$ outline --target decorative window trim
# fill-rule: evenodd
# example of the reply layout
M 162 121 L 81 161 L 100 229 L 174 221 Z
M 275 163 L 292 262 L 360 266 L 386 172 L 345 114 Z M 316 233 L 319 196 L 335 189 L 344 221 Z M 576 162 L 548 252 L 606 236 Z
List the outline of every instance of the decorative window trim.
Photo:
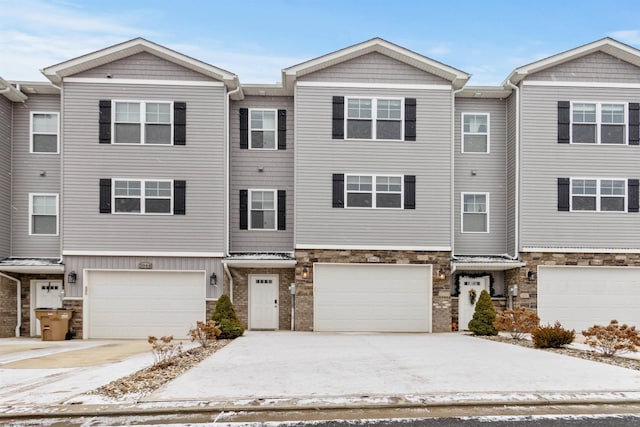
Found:
M 59 193 L 28 193 L 29 201 L 29 209 L 28 222 L 29 220 L 28 232 L 30 236 L 41 236 L 45 237 L 58 236 L 59 234 L 59 223 L 60 219 L 59 210 Z M 33 218 L 34 214 L 33 209 L 33 199 L 38 196 L 55 197 L 56 211 L 56 234 L 51 234 L 33 233 Z
M 116 99 L 111 101 L 111 143 L 115 145 L 132 146 L 148 145 L 153 146 L 171 146 L 175 145 L 175 139 L 174 128 L 175 124 L 174 109 L 174 101 L 160 100 L 150 100 Z M 116 122 L 116 104 L 119 103 L 138 103 L 140 106 L 139 117 L 139 121 L 135 123 L 140 124 L 140 143 L 132 143 L 116 142 L 116 125 L 122 123 L 134 123 L 134 122 Z M 170 142 L 166 144 L 160 143 L 149 143 L 145 141 L 146 137 L 146 124 L 157 124 L 153 122 L 147 122 L 146 117 L 147 104 L 165 104 L 169 105 L 170 123 L 169 121 L 170 131 Z
M 360 209 L 369 210 L 373 209 L 382 210 L 403 210 L 404 208 L 405 196 L 404 175 L 390 174 L 381 174 L 359 173 L 358 174 L 353 173 L 344 175 L 344 209 Z M 363 191 L 348 191 L 348 181 L 349 177 L 371 177 L 371 192 Z M 348 193 L 371 193 L 372 205 L 371 207 L 349 206 L 348 201 Z M 377 180 L 380 178 L 399 178 L 400 180 L 401 192 L 377 191 Z M 400 206 L 396 207 L 377 207 L 377 194 L 398 194 L 400 198 Z
M 141 215 L 164 216 L 174 215 L 174 204 L 175 200 L 174 184 L 174 180 L 170 179 L 150 179 L 128 178 L 111 178 L 111 213 L 115 215 Z M 169 188 L 171 192 L 169 212 L 146 212 L 146 199 L 167 199 L 167 197 L 147 197 L 145 193 L 146 185 L 149 182 L 165 182 L 170 184 Z M 136 181 L 140 183 L 140 196 L 136 197 L 116 196 L 116 181 Z M 115 200 L 119 198 L 132 198 L 140 200 L 140 212 L 117 212 Z
M 581 145 L 594 145 L 617 146 L 624 146 L 629 145 L 629 102 L 611 101 L 588 101 L 574 100 L 570 102 L 570 119 L 569 132 L 570 138 L 569 140 L 570 144 Z M 620 124 L 611 124 L 602 122 L 602 105 L 606 104 L 623 105 L 624 123 Z M 582 142 L 574 142 L 574 125 L 583 123 L 596 125 L 596 138 L 594 143 Z M 574 104 L 594 104 L 596 107 L 596 118 L 595 122 L 574 122 Z M 602 127 L 604 125 L 613 125 L 624 126 L 623 141 L 622 143 L 602 143 Z
M 351 141 L 405 141 L 405 98 L 392 96 L 386 97 L 379 96 L 375 97 L 363 95 L 361 96 L 353 95 L 344 97 L 344 140 Z M 371 118 L 369 119 L 371 122 L 371 138 L 350 138 L 348 132 L 348 126 L 349 120 L 366 120 L 368 119 L 350 118 L 349 115 L 349 101 L 355 99 L 366 99 L 371 100 Z M 377 122 L 380 121 L 398 121 L 400 124 L 400 137 L 396 139 L 383 139 L 377 138 Z M 378 103 L 380 100 L 391 101 L 400 101 L 400 119 L 386 119 L 378 118 Z
M 248 230 L 257 231 L 278 231 L 278 189 L 248 189 L 248 200 L 247 198 L 248 206 L 247 216 Z M 253 192 L 261 192 L 265 193 L 269 192 L 273 194 L 274 202 L 273 209 L 268 209 L 268 211 L 274 211 L 274 228 L 257 228 L 253 227 L 252 220 L 252 210 Z M 267 209 L 262 209 L 263 212 Z
M 277 151 L 279 142 L 278 137 L 278 109 L 268 108 L 248 108 L 248 150 L 271 151 Z M 269 131 L 273 130 L 274 134 L 274 148 L 253 147 L 252 135 L 252 131 L 257 130 L 263 131 L 264 129 L 253 129 L 252 124 L 252 118 L 251 120 L 252 113 L 257 111 L 268 112 L 273 112 L 274 116 L 274 125 L 273 129 L 267 129 Z
M 460 209 L 461 214 L 460 221 L 460 232 L 464 234 L 490 234 L 490 192 L 462 192 L 460 198 L 461 202 Z M 486 219 L 486 231 L 465 231 L 464 226 L 464 220 L 465 214 L 474 214 L 484 214 Z M 469 195 L 485 195 L 485 212 L 465 212 L 465 207 L 464 198 Z
M 461 137 L 460 141 L 461 145 L 461 153 L 474 155 L 477 154 L 481 155 L 484 154 L 490 154 L 490 113 L 486 112 L 462 112 L 461 115 Z M 487 127 L 486 132 L 482 133 L 465 132 L 465 116 L 472 116 L 472 115 L 476 116 L 477 115 L 486 116 L 487 122 Z M 473 151 L 465 151 L 465 135 L 486 135 L 487 141 L 487 146 L 486 151 L 481 152 Z
M 29 138 L 30 144 L 30 154 L 42 154 L 46 155 L 59 154 L 60 152 L 60 113 L 56 111 L 30 111 L 30 119 L 29 130 L 30 134 Z M 55 133 L 41 132 L 34 132 L 34 116 L 38 114 L 48 114 L 56 116 L 56 128 L 57 128 Z M 52 152 L 34 151 L 34 136 L 38 134 L 45 135 L 56 135 L 56 151 Z
M 571 177 L 569 180 L 569 212 L 588 213 L 592 213 L 597 212 L 619 214 L 628 212 L 628 203 L 629 199 L 628 182 L 628 178 L 612 178 L 604 177 L 606 178 L 583 177 Z M 602 180 L 620 181 L 624 182 L 623 188 L 624 190 L 624 196 L 619 196 L 603 195 L 601 192 L 601 184 Z M 588 195 L 574 194 L 573 189 L 573 184 L 575 180 L 596 180 L 596 194 L 592 195 Z M 623 210 L 613 211 L 601 210 L 601 199 L 609 197 L 623 197 Z M 573 200 L 574 196 L 594 197 L 596 202 L 594 210 L 589 210 L 583 209 L 575 210 L 573 206 Z

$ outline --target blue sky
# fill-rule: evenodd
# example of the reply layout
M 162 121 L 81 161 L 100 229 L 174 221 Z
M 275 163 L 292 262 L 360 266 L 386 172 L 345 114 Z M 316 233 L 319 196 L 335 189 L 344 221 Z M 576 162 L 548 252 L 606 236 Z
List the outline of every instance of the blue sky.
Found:
M 224 1 L 106 0 L 0 0 L 0 76 L 8 80 L 45 80 L 38 70 L 53 64 L 140 36 L 237 74 L 243 83 L 273 83 L 279 81 L 281 69 L 374 37 L 380 37 L 473 75 L 470 85 L 498 85 L 515 68 L 556 53 L 608 36 L 640 49 L 640 0 L 552 0 L 519 1 L 487 0 L 458 0 L 454 1 L 408 0 L 260 0 Z

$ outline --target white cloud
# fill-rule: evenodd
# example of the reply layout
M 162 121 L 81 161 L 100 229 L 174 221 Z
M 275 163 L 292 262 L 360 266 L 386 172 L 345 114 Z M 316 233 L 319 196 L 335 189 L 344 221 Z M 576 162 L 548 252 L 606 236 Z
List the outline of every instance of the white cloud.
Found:
M 621 31 L 616 31 L 609 33 L 609 36 L 622 42 L 629 44 L 637 45 L 640 44 L 640 30 L 619 30 Z

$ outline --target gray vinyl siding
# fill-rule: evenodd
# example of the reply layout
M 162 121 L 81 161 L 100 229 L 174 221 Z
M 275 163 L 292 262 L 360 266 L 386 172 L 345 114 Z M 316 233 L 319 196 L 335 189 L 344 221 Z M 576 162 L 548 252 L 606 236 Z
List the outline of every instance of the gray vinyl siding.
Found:
M 207 81 L 211 79 L 210 78 L 197 72 L 166 60 L 147 52 L 143 52 L 131 56 L 102 65 L 74 75 L 73 77 L 94 78 L 106 78 L 108 74 L 115 79 L 145 79 Z
M 516 123 L 517 117 L 516 112 L 517 108 L 516 103 L 516 96 L 514 92 L 506 101 L 506 115 L 507 119 L 506 140 L 506 196 L 507 234 L 507 244 L 506 253 L 512 256 L 516 256 L 516 218 L 518 214 L 516 210 L 516 189 L 518 185 L 516 173 Z
M 528 80 L 567 81 L 594 82 L 625 82 L 636 83 L 640 82 L 640 74 L 637 67 L 629 63 L 617 58 L 603 52 L 596 52 L 580 58 L 550 68 L 528 76 Z
M 521 247 L 563 247 L 606 248 L 640 248 L 640 236 L 639 232 L 640 214 L 613 212 L 557 212 L 557 177 L 610 178 L 640 178 L 640 146 L 629 146 L 557 144 L 557 101 L 585 100 L 615 102 L 638 102 L 640 98 L 640 88 L 581 88 L 524 86 L 522 90 L 521 188 Z
M 207 284 L 207 298 L 217 298 L 222 292 L 224 274 L 220 258 L 178 257 L 122 257 L 86 256 L 65 256 L 64 260 L 66 272 L 76 271 L 78 281 L 74 284 L 66 284 L 65 291 L 65 298 L 83 298 L 83 269 L 90 269 L 137 270 L 139 262 L 151 262 L 153 270 L 175 270 L 179 271 L 198 270 L 206 270 L 207 281 L 211 273 L 215 272 L 218 278 L 217 287 Z
M 506 135 L 505 131 L 506 123 L 506 114 L 505 101 L 498 99 L 473 99 L 457 98 L 456 102 L 455 123 L 455 156 L 454 207 L 455 253 L 461 255 L 497 255 L 506 253 L 506 187 L 505 183 Z M 461 193 L 489 193 L 489 233 L 461 233 Z M 462 113 L 489 113 L 489 153 L 462 153 L 461 144 L 462 122 Z M 476 175 L 471 175 L 474 170 Z
M 226 128 L 225 103 L 225 91 L 223 87 L 214 87 L 65 83 L 65 113 L 64 123 L 65 145 L 64 168 L 64 235 L 63 250 L 122 251 L 223 252 L 225 247 L 224 234 L 225 155 L 224 146 Z M 187 105 L 186 146 L 119 145 L 98 143 L 98 101 L 106 99 L 153 100 L 182 101 Z M 99 214 L 99 182 L 101 178 L 173 179 L 186 181 L 186 215 Z
M 450 82 L 440 77 L 430 74 L 382 54 L 374 52 L 356 58 L 316 72 L 298 78 L 299 81 L 340 81 L 347 82 L 404 83 L 439 84 L 449 85 Z
M 450 247 L 450 229 L 451 117 L 451 90 L 412 90 L 297 87 L 296 92 L 296 212 L 295 245 L 336 245 L 354 247 L 400 246 L 404 247 L 427 246 Z M 417 99 L 417 141 L 332 140 L 332 96 L 338 96 L 413 97 Z M 356 174 L 403 175 L 416 175 L 416 210 L 332 208 L 332 177 L 333 173 Z
M 60 97 L 56 95 L 30 95 L 28 100 L 23 104 L 15 104 L 13 114 L 13 120 L 12 197 L 12 257 L 56 257 L 60 255 L 60 236 L 47 236 L 29 235 L 29 193 L 45 193 L 60 194 L 60 154 L 42 154 L 30 153 L 30 115 L 31 111 L 44 112 L 60 112 Z M 58 214 L 59 234 L 61 231 L 60 214 Z
M 11 143 L 12 111 L 12 103 L 4 97 L 0 95 L 0 259 L 10 256 L 10 237 L 11 229 L 10 225 L 11 215 L 10 209 L 11 203 Z
M 276 97 L 248 96 L 242 101 L 232 103 L 230 124 L 231 134 L 231 162 L 230 219 L 231 233 L 230 252 L 284 252 L 293 251 L 293 232 L 294 224 L 293 217 L 294 195 L 294 113 L 292 97 Z M 239 108 L 254 108 L 287 109 L 287 127 L 286 150 L 264 150 L 240 149 Z M 239 193 L 240 189 L 269 189 L 286 191 L 286 230 L 239 230 Z M 258 168 L 264 169 L 261 173 Z

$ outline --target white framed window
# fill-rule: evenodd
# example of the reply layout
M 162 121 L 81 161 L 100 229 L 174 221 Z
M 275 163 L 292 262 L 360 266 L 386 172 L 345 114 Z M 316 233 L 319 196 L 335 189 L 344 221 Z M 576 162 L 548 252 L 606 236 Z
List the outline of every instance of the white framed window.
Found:
M 256 230 L 277 230 L 277 190 L 248 190 L 249 196 L 249 229 Z
M 571 178 L 570 187 L 570 211 L 579 211 L 626 212 L 627 200 L 627 179 L 577 178 Z
M 273 150 L 277 150 L 277 110 L 273 109 L 249 109 L 249 148 L 252 149 Z
M 346 139 L 387 140 L 404 140 L 404 105 L 403 98 L 380 98 L 358 97 L 347 97 L 345 104 L 345 131 Z
M 113 213 L 120 214 L 145 214 L 168 215 L 172 214 L 173 210 L 173 180 L 154 180 L 120 179 L 112 179 L 112 185 L 113 189 L 112 196 Z
M 59 154 L 59 112 L 40 112 L 32 111 L 30 117 L 30 153 Z
M 113 127 L 112 132 L 114 144 L 135 144 L 168 145 L 173 144 L 173 102 L 167 101 L 126 101 L 112 100 Z
M 490 153 L 490 131 L 490 117 L 488 113 L 462 113 L 462 153 Z
M 627 103 L 622 103 L 571 102 L 571 143 L 578 144 L 614 144 L 623 145 L 627 144 Z
M 462 213 L 461 222 L 461 233 L 489 233 L 489 193 L 462 193 L 461 196 Z
M 52 236 L 58 236 L 59 232 L 58 229 L 59 195 L 54 193 L 29 193 L 29 235 Z
M 364 208 L 387 209 L 403 209 L 403 176 L 399 175 L 346 175 L 345 198 L 347 208 Z

